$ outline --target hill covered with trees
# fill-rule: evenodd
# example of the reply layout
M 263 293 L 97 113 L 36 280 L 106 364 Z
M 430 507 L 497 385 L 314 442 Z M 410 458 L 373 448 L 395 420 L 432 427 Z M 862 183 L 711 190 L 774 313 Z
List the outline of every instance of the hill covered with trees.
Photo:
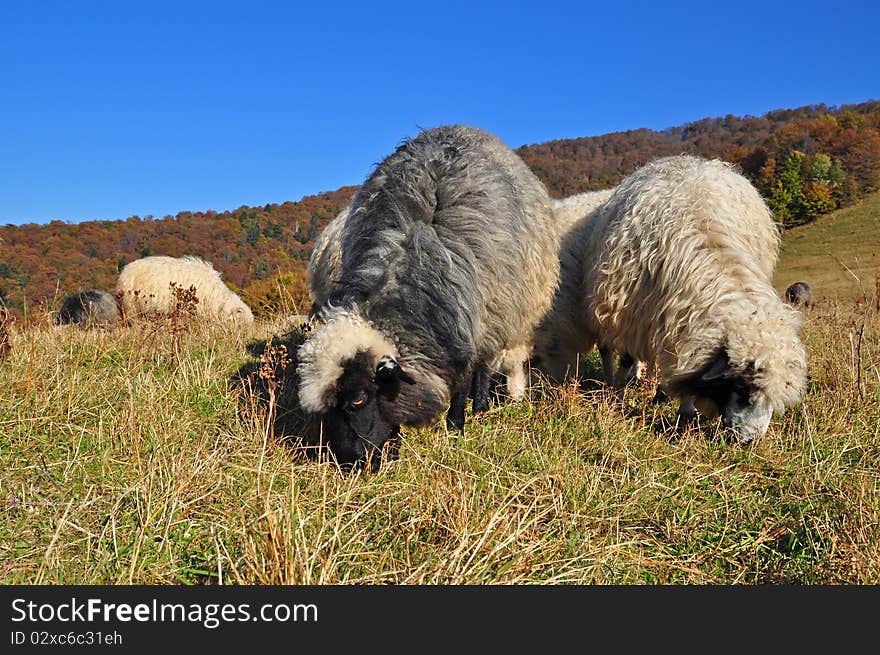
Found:
M 358 187 L 351 186 L 289 202 L 224 211 L 184 212 L 160 218 L 132 216 L 119 221 L 90 221 L 74 224 L 54 220 L 46 225 L 0 226 L 0 302 L 18 315 L 56 309 L 64 295 L 86 288 L 112 290 L 119 270 L 128 262 L 152 254 L 180 255 L 193 254 L 211 261 L 227 281 L 259 315 L 273 313 L 284 300 L 304 310 L 309 300 L 304 274 L 306 261 L 318 233 L 348 202 Z M 817 216 L 854 203 L 880 187 L 880 101 L 834 107 L 819 105 L 773 111 L 761 116 L 709 118 L 660 131 L 642 129 L 524 146 L 516 150 L 547 186 L 552 196 L 561 197 L 587 190 L 610 188 L 639 166 L 656 157 L 684 153 L 720 158 L 737 164 L 761 192 L 784 228 L 807 223 Z
M 547 185 L 551 195 L 562 197 L 583 191 L 608 188 L 615 185 L 626 175 L 655 157 L 685 153 L 726 160 L 737 164 L 764 196 L 779 221 L 787 227 L 808 222 L 818 215 L 852 203 L 880 187 L 880 101 L 834 108 L 818 105 L 770 112 L 762 117 L 736 117 L 710 118 L 660 131 L 642 129 L 576 139 L 559 140 L 520 148 L 518 152 Z

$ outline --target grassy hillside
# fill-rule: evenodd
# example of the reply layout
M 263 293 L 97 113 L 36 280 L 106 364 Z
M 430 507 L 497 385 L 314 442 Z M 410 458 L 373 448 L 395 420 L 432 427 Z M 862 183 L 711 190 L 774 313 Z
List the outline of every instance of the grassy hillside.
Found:
M 827 302 L 807 315 L 804 336 L 810 358 L 812 385 L 802 405 L 773 420 L 767 437 L 748 449 L 725 442 L 708 423 L 681 436 L 668 429 L 673 409 L 650 406 L 651 387 L 629 392 L 625 408 L 608 394 L 565 387 L 535 390 L 532 401 L 502 406 L 468 422 L 464 438 L 448 435 L 441 421 L 429 429 L 405 430 L 400 459 L 373 475 L 344 476 L 332 465 L 308 461 L 277 439 L 267 407 L 229 385 L 229 377 L 252 360 L 244 346 L 279 332 L 280 325 L 261 322 L 247 335 L 195 329 L 180 335 L 161 323 L 102 332 L 39 325 L 11 332 L 11 356 L 0 368 L 0 583 L 226 583 L 481 583 L 880 584 L 880 320 L 851 303 Z M 867 326 L 859 344 L 858 330 L 864 317 Z
M 774 282 L 780 293 L 791 283 L 800 280 L 810 283 L 814 290 L 814 295 L 820 298 L 838 298 L 848 300 L 862 297 L 862 288 L 871 299 L 880 289 L 880 193 L 875 193 L 858 204 L 821 217 L 812 223 L 787 230 L 784 235 L 779 263 Z
M 710 421 L 682 435 L 670 428 L 675 408 L 651 405 L 652 385 L 628 391 L 624 405 L 606 392 L 544 386 L 533 390 L 530 401 L 506 405 L 469 419 L 464 438 L 448 434 L 441 418 L 433 428 L 405 431 L 400 458 L 373 475 L 343 476 L 332 464 L 310 461 L 280 438 L 269 406 L 229 381 L 244 366 L 260 366 L 247 348 L 283 332 L 283 321 L 260 321 L 245 334 L 195 327 L 182 333 L 163 321 L 106 331 L 51 327 L 49 314 L 11 327 L 9 357 L 0 367 L 0 583 L 277 584 L 407 583 L 754 584 L 880 584 L 880 319 L 873 299 L 880 235 L 880 193 L 861 204 L 785 234 L 776 282 L 780 291 L 797 278 L 811 282 L 822 302 L 806 314 L 803 333 L 812 380 L 803 404 L 774 419 L 767 436 L 750 448 L 728 443 Z M 844 265 L 860 277 L 871 302 L 858 302 L 858 285 Z

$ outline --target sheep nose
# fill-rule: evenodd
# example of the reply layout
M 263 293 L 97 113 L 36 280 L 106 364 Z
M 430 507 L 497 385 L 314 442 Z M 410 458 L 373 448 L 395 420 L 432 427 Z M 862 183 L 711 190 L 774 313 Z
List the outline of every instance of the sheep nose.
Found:
M 740 444 L 748 444 L 752 443 L 758 434 L 758 431 L 753 428 L 739 425 L 737 426 L 730 426 L 735 434 Z

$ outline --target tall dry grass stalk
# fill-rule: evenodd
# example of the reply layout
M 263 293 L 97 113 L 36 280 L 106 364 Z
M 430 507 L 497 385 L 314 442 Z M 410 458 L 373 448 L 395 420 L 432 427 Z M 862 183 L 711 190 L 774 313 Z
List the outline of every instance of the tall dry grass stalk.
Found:
M 11 349 L 11 342 L 10 333 L 13 321 L 13 318 L 5 307 L 0 307 L 0 362 L 8 359 Z

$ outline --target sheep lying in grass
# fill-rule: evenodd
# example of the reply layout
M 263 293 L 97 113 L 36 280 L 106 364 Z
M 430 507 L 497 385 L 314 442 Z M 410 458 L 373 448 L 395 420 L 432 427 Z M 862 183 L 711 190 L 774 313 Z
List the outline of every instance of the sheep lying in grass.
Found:
M 125 319 L 135 319 L 152 313 L 169 314 L 174 311 L 178 300 L 174 292 L 174 287 L 185 290 L 194 287 L 196 291 L 197 302 L 195 308 L 197 315 L 215 320 L 243 325 L 251 324 L 254 318 L 250 308 L 222 281 L 220 273 L 208 262 L 193 256 L 177 258 L 165 256 L 150 256 L 129 263 L 121 271 L 115 288 L 116 294 L 120 299 Z
M 546 189 L 515 153 L 495 137 L 477 128 L 446 126 L 426 131 L 404 144 L 380 164 L 354 197 L 339 236 L 340 266 L 336 280 L 315 279 L 312 269 L 312 288 L 332 280 L 332 290 L 319 306 L 320 327 L 298 350 L 299 400 L 305 409 L 322 416 L 326 440 L 340 464 L 360 464 L 367 460 L 377 469 L 383 444 L 397 437 L 400 425 L 429 425 L 449 403 L 448 425 L 460 430 L 464 422 L 464 405 L 475 372 L 486 365 L 522 366 L 532 344 L 535 327 L 549 307 L 558 277 L 554 221 Z
M 795 306 L 799 305 L 809 309 L 813 304 L 813 298 L 812 289 L 808 283 L 804 282 L 795 282 L 786 289 L 785 296 L 786 301 Z
M 656 362 L 664 391 L 681 400 L 680 417 L 690 421 L 698 409 L 709 416 L 720 414 L 724 423 L 745 443 L 765 433 L 773 413 L 800 401 L 806 385 L 806 353 L 799 337 L 801 316 L 781 300 L 770 282 L 777 259 L 780 236 L 771 214 L 753 186 L 728 164 L 685 155 L 654 160 L 625 179 L 587 222 L 580 237 L 584 275 L 582 289 L 584 319 L 580 352 L 588 350 L 596 343 L 639 361 Z
M 86 328 L 95 326 L 115 324 L 120 316 L 120 310 L 116 298 L 108 292 L 95 289 L 90 289 L 66 296 L 54 320 L 56 325 L 77 324 Z

